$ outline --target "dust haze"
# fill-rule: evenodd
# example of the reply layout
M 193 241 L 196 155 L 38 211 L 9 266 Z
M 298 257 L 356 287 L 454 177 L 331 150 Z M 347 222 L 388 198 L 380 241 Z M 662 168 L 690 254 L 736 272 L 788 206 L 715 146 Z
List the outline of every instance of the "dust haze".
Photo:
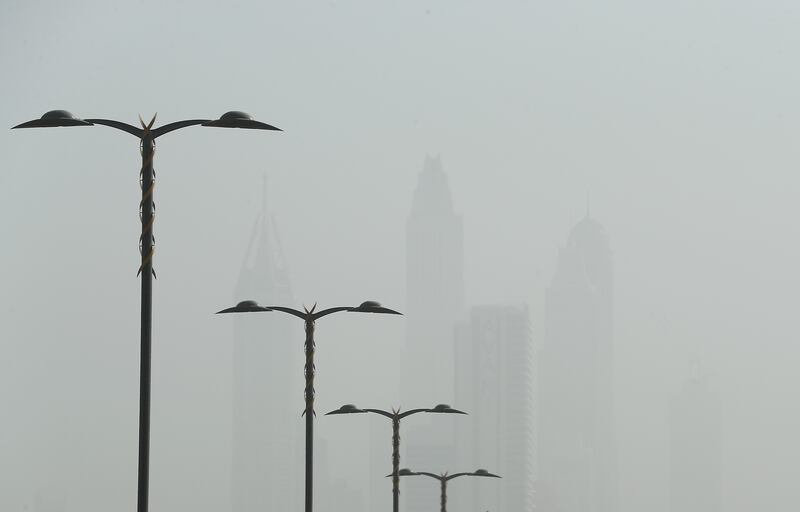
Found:
M 182 509 L 204 512 L 295 509 L 302 507 L 302 325 L 274 314 L 237 319 L 213 313 L 244 299 L 326 307 L 377 300 L 405 316 L 338 314 L 317 323 L 315 504 L 319 510 L 389 510 L 391 495 L 391 423 L 373 415 L 324 416 L 343 404 L 408 409 L 446 403 L 471 413 L 461 418 L 413 417 L 403 421 L 401 467 L 437 473 L 489 469 L 504 479 L 460 479 L 449 484 L 451 509 L 628 512 L 795 510 L 800 413 L 795 405 L 798 380 L 798 162 L 800 7 L 791 1 L 554 2 L 231 2 L 34 2 L 7 0 L 0 8 L 2 126 L 9 128 L 54 109 L 134 124 L 158 114 L 156 125 L 242 110 L 284 132 L 193 127 L 159 138 L 156 150 L 152 438 L 150 506 L 154 512 Z M 139 142 L 125 134 L 99 126 L 3 131 L 0 137 L 0 236 L 3 242 L 0 303 L 0 509 L 15 512 L 95 512 L 135 508 L 139 362 Z M 437 482 L 404 476 L 400 505 L 409 511 L 438 508 Z M 242 386 L 237 374 L 253 375 L 253 387 Z

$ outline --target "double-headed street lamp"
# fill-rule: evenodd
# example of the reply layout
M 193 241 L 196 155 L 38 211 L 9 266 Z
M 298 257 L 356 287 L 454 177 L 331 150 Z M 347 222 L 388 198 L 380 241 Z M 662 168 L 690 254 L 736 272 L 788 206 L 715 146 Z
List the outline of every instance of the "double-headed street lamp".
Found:
M 195 125 L 214 127 L 237 128 L 268 130 L 281 130 L 275 127 L 252 119 L 249 115 L 239 111 L 229 111 L 216 120 L 198 119 L 180 121 L 153 128 L 156 116 L 147 124 L 140 118 L 141 128 L 117 121 L 104 119 L 78 119 L 66 110 L 54 110 L 46 113 L 40 118 L 17 125 L 12 128 L 26 128 L 105 125 L 128 133 L 139 139 L 142 162 L 140 173 L 140 183 L 142 191 L 140 206 L 141 233 L 139 247 L 141 259 L 139 270 L 141 277 L 141 339 L 138 472 L 137 512 L 148 512 L 150 403 L 152 308 L 152 278 L 154 274 L 152 260 L 155 245 L 153 233 L 155 206 L 153 199 L 155 176 L 153 161 L 155 150 L 155 139 L 174 130 Z
M 304 414 L 306 419 L 305 455 L 305 512 L 312 512 L 313 498 L 313 420 L 315 413 L 313 408 L 314 402 L 314 379 L 315 369 L 314 362 L 315 346 L 314 337 L 315 321 L 330 314 L 345 311 L 350 312 L 379 313 L 400 315 L 401 313 L 381 306 L 377 301 L 366 301 L 355 307 L 349 306 L 328 308 L 315 313 L 316 303 L 310 310 L 305 307 L 303 311 L 281 306 L 261 306 L 254 300 L 245 300 L 233 307 L 222 310 L 217 313 L 240 313 L 278 311 L 292 315 L 302 319 L 305 324 L 306 337 L 304 346 L 305 356 L 304 374 L 305 378 L 305 388 L 304 392 L 305 404 Z
M 327 415 L 363 413 L 374 413 L 379 414 L 392 420 L 393 427 L 392 446 L 392 464 L 393 470 L 392 475 L 393 508 L 393 512 L 399 512 L 399 464 L 400 458 L 399 449 L 400 437 L 399 432 L 400 424 L 400 420 L 410 415 L 423 412 L 430 413 L 466 414 L 466 413 L 452 408 L 446 404 L 440 404 L 430 409 L 414 409 L 402 412 L 398 409 L 394 409 L 390 412 L 378 409 L 367 408 L 361 409 L 352 404 L 346 404 L 339 408 L 326 414 Z
M 464 472 L 452 474 L 444 473 L 438 475 L 430 472 L 418 472 L 405 468 L 399 471 L 399 476 L 411 476 L 424 475 L 435 479 L 439 481 L 441 490 L 440 505 L 440 512 L 446 512 L 446 489 L 448 481 L 458 477 L 465 476 L 486 477 L 501 478 L 500 476 L 490 473 L 484 469 L 478 469 L 473 472 Z

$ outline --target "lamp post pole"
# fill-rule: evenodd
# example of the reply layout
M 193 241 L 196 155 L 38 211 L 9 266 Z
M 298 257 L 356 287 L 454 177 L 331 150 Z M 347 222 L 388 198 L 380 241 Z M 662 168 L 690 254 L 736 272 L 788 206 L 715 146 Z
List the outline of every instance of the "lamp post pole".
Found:
M 147 127 L 147 133 L 142 135 L 141 144 L 142 167 L 141 175 L 142 198 L 140 204 L 141 235 L 140 239 L 141 309 L 140 344 L 140 396 L 138 474 L 137 511 L 147 512 L 149 500 L 150 421 L 151 385 L 151 345 L 152 323 L 152 278 L 154 272 L 152 266 L 153 244 L 154 203 L 153 199 L 154 181 L 153 159 L 155 150 L 155 141 Z
M 445 472 L 437 475 L 436 473 L 411 471 L 409 468 L 405 468 L 399 471 L 399 476 L 414 476 L 421 475 L 433 478 L 440 482 L 440 512 L 446 512 L 446 507 L 447 497 L 446 493 L 447 489 L 447 482 L 455 478 L 463 476 L 488 477 L 501 478 L 499 475 L 493 474 L 484 469 L 479 469 L 473 472 L 464 472 L 452 474 Z
M 304 345 L 305 361 L 304 369 L 305 385 L 304 394 L 305 408 L 303 413 L 305 417 L 305 512 L 313 512 L 313 462 L 314 402 L 315 394 L 314 383 L 315 367 L 314 362 L 315 348 L 314 333 L 316 320 L 330 314 L 345 311 L 352 312 L 379 313 L 400 315 L 401 313 L 381 306 L 377 301 L 367 301 L 356 307 L 333 307 L 316 312 L 316 303 L 310 310 L 304 307 L 303 311 L 281 306 L 272 306 L 264 307 L 252 300 L 245 300 L 233 307 L 222 310 L 216 313 L 237 313 L 279 311 L 299 318 L 304 321 L 306 336 Z
M 140 176 L 142 195 L 140 206 L 141 235 L 139 240 L 141 285 L 140 342 L 140 377 L 137 512 L 147 512 L 149 499 L 150 413 L 151 379 L 152 291 L 154 241 L 153 232 L 155 209 L 153 198 L 155 179 L 153 160 L 155 152 L 155 138 L 180 128 L 196 125 L 269 130 L 281 130 L 273 126 L 253 120 L 249 115 L 238 111 L 228 112 L 216 120 L 197 119 L 174 122 L 154 129 L 155 115 L 148 124 L 140 118 L 141 128 L 117 121 L 104 119 L 79 119 L 63 109 L 46 112 L 41 118 L 12 127 L 22 128 L 105 125 L 129 133 L 140 139 L 140 149 L 142 161 Z
M 372 408 L 367 408 L 361 409 L 352 404 L 346 404 L 339 408 L 326 414 L 327 415 L 362 413 L 374 413 L 389 418 L 392 422 L 392 475 L 393 512 L 399 512 L 399 469 L 400 455 L 399 451 L 400 439 L 400 420 L 408 416 L 421 412 L 432 413 L 467 414 L 467 413 L 454 409 L 446 404 L 440 404 L 431 409 L 424 408 L 414 409 L 401 412 L 400 409 L 392 409 L 391 412 Z
M 305 419 L 305 511 L 309 512 L 313 511 L 313 481 L 314 417 L 315 413 L 313 408 L 315 395 L 314 385 L 315 367 L 314 363 L 315 347 L 314 335 L 315 325 L 315 320 L 311 314 L 307 314 L 305 318 L 305 328 L 306 336 L 304 344 L 304 353 L 305 357 L 304 372 L 305 380 L 304 397 L 305 407 L 304 411 Z

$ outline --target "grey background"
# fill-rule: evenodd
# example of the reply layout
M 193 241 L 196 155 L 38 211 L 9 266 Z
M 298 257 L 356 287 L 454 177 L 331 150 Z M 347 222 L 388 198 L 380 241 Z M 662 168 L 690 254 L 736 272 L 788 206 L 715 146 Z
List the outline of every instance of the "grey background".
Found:
M 156 255 L 151 510 L 229 508 L 231 322 L 210 314 L 236 300 L 232 292 L 253 219 L 261 206 L 261 175 L 269 176 L 269 208 L 276 216 L 298 301 L 332 306 L 372 298 L 404 309 L 405 221 L 425 154 L 441 154 L 457 210 L 464 216 L 466 304 L 529 303 L 536 343 L 540 336 L 543 295 L 569 230 L 585 214 L 586 204 L 609 233 L 615 266 L 616 417 L 621 510 L 668 510 L 668 402 L 698 366 L 720 398 L 723 423 L 721 487 L 724 510 L 794 510 L 800 417 L 797 408 L 798 204 L 798 5 L 792 1 L 554 2 L 325 2 L 27 2 L 6 0 L 0 4 L 0 119 L 6 128 L 61 107 L 83 116 L 135 121 L 158 112 L 160 122 L 217 115 L 238 108 L 286 130 L 282 134 L 193 128 L 160 138 L 156 156 Z M 138 359 L 138 149 L 132 136 L 99 127 L 0 132 L 0 234 L 3 244 L 0 303 L 0 509 L 96 511 L 134 506 Z M 331 317 L 318 328 L 318 410 L 326 411 L 348 402 L 385 406 L 402 401 L 380 372 L 403 341 L 403 319 Z M 351 452 L 368 433 L 368 423 L 321 421 L 332 460 L 351 487 L 366 487 L 366 457 Z M 354 356 L 374 363 L 353 369 Z

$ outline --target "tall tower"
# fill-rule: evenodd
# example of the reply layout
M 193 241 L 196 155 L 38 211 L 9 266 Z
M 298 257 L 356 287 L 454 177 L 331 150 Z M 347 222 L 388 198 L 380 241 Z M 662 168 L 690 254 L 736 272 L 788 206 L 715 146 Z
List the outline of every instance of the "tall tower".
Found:
M 537 501 L 543 511 L 584 512 L 613 512 L 617 510 L 618 490 L 613 389 L 613 271 L 611 251 L 603 226 L 587 216 L 571 230 L 566 246 L 560 251 L 555 276 L 546 292 L 545 309 L 545 338 L 538 361 L 538 467 L 539 485 L 537 491 Z
M 403 398 L 417 403 L 431 400 L 432 395 L 440 397 L 439 401 L 451 401 L 453 397 L 453 359 L 452 342 L 455 323 L 461 318 L 464 305 L 463 256 L 463 229 L 461 217 L 454 212 L 448 180 L 443 170 L 440 157 L 432 158 L 426 156 L 423 171 L 419 174 L 411 211 L 407 221 L 407 290 L 406 312 L 407 318 L 406 344 L 408 359 L 406 370 L 414 375 L 416 384 L 410 383 L 403 391 Z
M 707 379 L 694 375 L 672 399 L 669 412 L 670 432 L 670 511 L 675 512 L 717 512 L 721 510 L 721 489 L 722 425 L 719 399 L 709 387 Z
M 464 299 L 463 266 L 463 229 L 461 217 L 454 212 L 449 184 L 442 167 L 441 158 L 425 157 L 423 170 L 419 175 L 412 206 L 407 222 L 406 241 L 407 258 L 406 341 L 406 359 L 401 378 L 402 405 L 405 409 L 433 406 L 438 403 L 452 404 L 454 396 L 454 365 L 453 342 L 455 325 L 462 315 Z M 426 415 L 417 415 L 403 426 L 403 452 L 401 465 L 426 471 L 441 471 L 454 468 L 456 463 L 454 436 L 454 421 L 464 420 L 446 415 Z M 429 482 L 407 481 L 401 482 L 402 502 L 406 510 L 423 510 L 438 504 L 439 488 Z
M 266 510 L 291 510 L 298 504 L 296 482 L 300 480 L 300 468 L 295 464 L 296 436 L 299 414 L 302 410 L 301 377 L 295 370 L 300 367 L 301 342 L 291 321 L 283 315 L 265 314 L 235 315 L 234 322 L 232 456 L 232 512 L 262 512 Z M 255 220 L 237 284 L 234 301 L 253 299 L 268 305 L 293 304 L 293 298 L 287 270 L 274 222 L 267 210 L 265 180 L 262 210 Z
M 527 307 L 490 305 L 472 308 L 469 320 L 458 327 L 456 338 L 456 403 L 471 415 L 464 421 L 456 422 L 456 437 L 458 449 L 458 470 L 470 471 L 480 467 L 501 475 L 501 480 L 483 481 L 477 478 L 469 483 L 453 500 L 461 509 L 484 510 L 512 510 L 530 512 L 534 509 L 533 482 L 533 350 Z

